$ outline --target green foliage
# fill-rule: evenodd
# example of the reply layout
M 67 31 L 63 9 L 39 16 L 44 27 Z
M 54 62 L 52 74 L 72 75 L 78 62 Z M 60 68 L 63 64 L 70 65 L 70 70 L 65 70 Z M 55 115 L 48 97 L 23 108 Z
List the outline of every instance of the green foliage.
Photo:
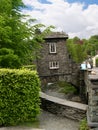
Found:
M 79 130 L 89 130 L 89 127 L 88 127 L 86 118 L 82 120 L 81 119 L 80 126 Z
M 89 54 L 89 55 L 93 56 L 97 54 L 96 53 L 98 50 L 98 35 L 93 35 L 95 36 L 91 36 L 88 40 L 88 44 L 87 51 Z
M 14 51 L 11 49 L 5 48 L 1 48 L 0 51 L 0 55 L 5 55 L 10 54 L 14 54 Z
M 16 68 L 20 68 L 21 67 L 21 63 L 19 57 L 17 55 L 11 54 L 7 54 L 9 55 L 2 56 L 1 60 L 0 61 L 0 67 L 3 68 L 9 68 L 13 69 Z
M 29 19 L 26 17 L 28 16 L 22 15 L 21 10 L 26 7 L 25 6 L 22 1 L 23 0 L 0 0 L 0 48 L 8 48 L 13 50 L 15 55 L 17 55 L 19 58 L 22 64 L 29 64 L 29 62 L 32 63 L 33 59 L 37 57 L 35 56 L 39 53 L 36 53 L 36 51 L 39 51 L 41 46 L 40 45 L 39 43 L 43 42 L 43 38 L 50 29 L 52 27 L 49 27 L 46 29 L 45 25 L 41 24 L 38 24 L 34 25 L 35 19 L 31 19 L 27 20 L 25 19 Z M 43 26 L 44 28 L 42 33 L 38 34 L 38 31 L 36 34 L 36 29 L 40 30 Z
M 84 39 L 80 40 L 79 38 L 75 37 L 72 39 L 68 39 L 67 42 L 67 46 L 68 50 L 71 55 L 73 60 L 77 63 L 80 63 L 89 57 L 91 57 L 95 55 L 96 55 L 96 54 L 98 51 L 98 35 L 93 35 L 95 36 L 91 36 L 88 40 Z
M 75 87 L 68 83 L 64 81 L 59 81 L 58 84 L 61 88 L 61 90 L 60 91 L 66 94 L 71 93 L 77 93 L 77 89 Z
M 21 63 L 19 57 L 16 55 L 15 55 L 13 50 L 12 49 L 2 48 L 0 50 L 0 67 L 3 68 L 20 68 L 21 67 Z
M 67 42 L 67 46 L 68 50 L 72 57 L 73 61 L 77 62 L 75 63 L 80 63 L 86 58 L 86 54 L 84 46 L 83 41 L 82 41 L 78 38 L 76 37 L 72 39 L 68 39 Z
M 34 65 L 26 65 L 24 66 L 23 67 L 23 68 L 31 70 L 36 70 L 36 66 Z
M 26 70 L 26 69 L 21 70 L 9 69 L 0 69 L 0 126 L 4 126 L 15 125 L 19 123 L 19 124 L 24 122 L 33 121 L 34 121 L 36 117 L 39 114 L 40 110 L 40 106 L 39 108 L 40 102 L 39 96 L 40 86 L 40 82 L 38 77 L 35 71 Z

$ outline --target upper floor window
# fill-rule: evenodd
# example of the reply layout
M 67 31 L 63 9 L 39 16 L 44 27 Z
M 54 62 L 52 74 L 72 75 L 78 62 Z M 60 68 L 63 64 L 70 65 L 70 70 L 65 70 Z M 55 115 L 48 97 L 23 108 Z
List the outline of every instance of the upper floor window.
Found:
M 52 53 L 56 53 L 56 43 L 49 43 L 49 52 Z
M 59 67 L 59 62 L 57 61 L 51 61 L 53 62 L 49 62 L 49 68 L 52 69 L 58 69 Z

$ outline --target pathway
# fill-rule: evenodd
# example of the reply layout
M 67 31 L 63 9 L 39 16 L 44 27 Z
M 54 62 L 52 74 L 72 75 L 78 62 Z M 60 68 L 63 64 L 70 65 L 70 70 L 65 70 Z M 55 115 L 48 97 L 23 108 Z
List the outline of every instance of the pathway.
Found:
M 19 126 L 15 127 L 6 127 L 0 128 L 0 130 L 78 130 L 79 126 L 79 122 L 65 118 L 65 117 L 58 116 L 48 112 L 44 111 L 42 111 L 40 116 L 39 119 L 40 120 L 39 124 L 39 128 L 33 128 L 32 126 L 26 127 L 22 126 L 24 127 L 17 127 Z

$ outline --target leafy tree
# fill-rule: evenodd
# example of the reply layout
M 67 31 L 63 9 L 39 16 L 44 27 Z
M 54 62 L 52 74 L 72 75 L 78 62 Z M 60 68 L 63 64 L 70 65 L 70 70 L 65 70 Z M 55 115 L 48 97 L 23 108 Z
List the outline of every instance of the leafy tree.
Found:
M 22 1 L 23 0 L 0 0 L 0 48 L 6 48 L 10 49 L 14 51 L 14 55 L 17 55 L 19 59 L 22 64 L 28 64 L 29 61 L 33 61 L 32 60 L 35 56 L 37 51 L 40 49 L 40 44 L 38 43 L 42 42 L 43 38 L 43 36 L 47 34 L 47 33 L 50 29 L 50 27 L 46 29 L 44 25 L 43 24 L 39 24 L 33 25 L 31 24 L 34 23 L 35 19 L 30 19 L 26 21 L 25 20 L 26 16 L 22 15 L 21 10 L 21 9 L 25 7 L 25 6 Z M 42 32 L 44 33 L 36 34 L 36 30 L 40 29 L 40 28 L 44 27 L 45 30 Z
M 86 54 L 83 40 L 81 40 L 77 37 L 72 38 L 74 39 L 69 39 L 67 40 L 67 44 L 68 50 L 72 57 L 75 62 L 80 63 L 86 58 Z
M 92 56 L 96 55 L 96 54 L 98 51 L 98 35 L 93 35 L 95 36 L 91 36 L 88 40 L 88 45 L 86 49 L 88 54 Z
M 92 36 L 88 39 L 83 39 L 81 40 L 77 37 L 72 38 L 74 39 L 68 39 L 67 41 L 67 45 L 69 52 L 71 55 L 74 61 L 78 62 L 76 63 L 81 63 L 83 60 L 88 59 L 88 58 L 93 56 L 97 54 L 98 52 L 98 35 L 93 35 L 95 36 Z

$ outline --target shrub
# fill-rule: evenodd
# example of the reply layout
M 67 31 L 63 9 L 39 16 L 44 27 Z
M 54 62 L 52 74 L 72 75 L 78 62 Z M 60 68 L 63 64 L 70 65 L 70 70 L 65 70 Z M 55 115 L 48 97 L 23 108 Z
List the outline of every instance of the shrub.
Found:
M 1 69 L 2 68 L 12 68 L 10 69 L 16 68 L 20 68 L 21 67 L 21 63 L 19 57 L 16 55 L 12 54 L 9 54 L 2 56 L 0 62 Z
M 40 106 L 39 108 L 40 102 L 39 96 L 40 86 L 40 82 L 38 77 L 35 71 L 25 70 L 27 69 L 21 70 L 16 69 L 18 70 L 12 69 L 14 70 L 8 69 L 0 69 L 0 126 L 4 126 L 15 125 L 21 122 L 21 123 L 29 121 L 33 121 L 35 120 L 37 115 L 38 115 L 40 111 Z
M 0 67 L 3 68 L 13 68 L 11 69 L 16 68 L 20 68 L 21 66 L 21 62 L 18 56 L 19 55 L 15 55 L 13 50 L 11 49 L 5 48 L 1 48 L 0 51 Z

